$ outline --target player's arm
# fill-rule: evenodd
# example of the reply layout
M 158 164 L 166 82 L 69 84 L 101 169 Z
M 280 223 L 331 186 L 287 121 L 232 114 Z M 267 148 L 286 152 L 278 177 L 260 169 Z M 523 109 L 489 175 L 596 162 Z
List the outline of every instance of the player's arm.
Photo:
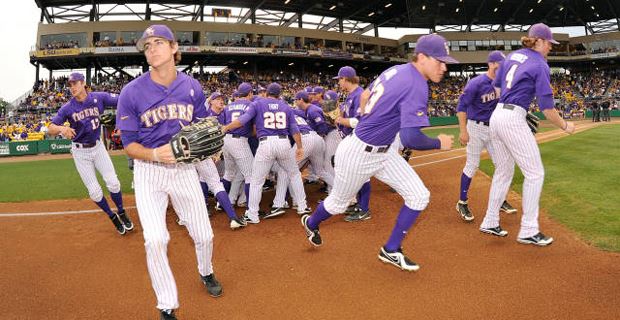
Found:
M 153 149 L 145 147 L 137 141 L 138 137 L 138 131 L 121 131 L 121 137 L 125 151 L 130 158 L 148 161 L 167 163 L 175 163 L 176 161 L 169 143 Z
M 421 127 L 407 127 L 401 128 L 400 135 L 401 141 L 404 147 L 409 149 L 422 150 L 427 150 L 436 149 L 447 150 L 451 149 L 453 138 L 454 137 L 443 134 L 439 134 L 437 138 L 431 138 L 426 135 L 421 131 Z
M 101 98 L 104 106 L 109 106 L 116 107 L 118 103 L 118 99 L 119 97 L 117 94 L 104 92 L 100 92 L 99 95 Z
M 65 114 L 65 108 L 61 108 L 53 119 L 48 128 L 48 135 L 53 136 L 60 134 L 64 137 L 68 139 L 73 139 L 76 133 L 74 129 L 63 125 L 67 118 Z
M 296 148 L 295 154 L 296 156 L 296 160 L 299 161 L 303 158 L 304 153 L 300 131 L 295 119 L 294 118 L 294 114 L 292 109 L 289 109 L 288 116 L 288 124 L 289 132 L 295 142 Z
M 536 76 L 536 96 L 540 109 L 548 120 L 552 122 L 555 126 L 570 134 L 574 132 L 575 128 L 574 123 L 566 121 L 559 115 L 554 106 L 553 95 L 551 88 L 549 70 L 548 68 L 537 68 L 538 72 Z
M 467 109 L 469 105 L 471 105 L 472 101 L 471 97 L 474 96 L 471 91 L 473 91 L 468 84 L 464 89 L 463 94 L 459 98 L 457 106 L 457 116 L 459 124 L 459 140 L 462 145 L 466 145 L 469 141 L 469 137 L 467 129 Z
M 360 114 L 363 115 L 365 114 L 365 107 L 367 103 L 370 96 L 370 91 L 367 89 L 365 89 L 360 95 L 360 100 L 359 104 L 360 108 Z

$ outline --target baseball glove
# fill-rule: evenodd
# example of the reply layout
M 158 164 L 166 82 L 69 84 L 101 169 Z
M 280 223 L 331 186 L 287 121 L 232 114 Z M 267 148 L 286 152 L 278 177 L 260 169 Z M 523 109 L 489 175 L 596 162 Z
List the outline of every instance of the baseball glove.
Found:
M 335 100 L 324 100 L 322 104 L 323 112 L 324 113 L 326 122 L 333 126 L 336 126 L 335 121 L 335 119 L 339 117 L 340 113 Z
M 111 112 L 109 113 L 105 113 L 99 116 L 100 123 L 105 126 L 115 126 L 116 114 Z
M 405 161 L 409 162 L 413 150 L 408 148 L 404 148 L 402 151 L 402 156 Z
M 532 113 L 528 113 L 526 116 L 526 120 L 529 127 L 533 134 L 536 134 L 538 131 L 539 124 L 540 120 L 537 116 Z
M 177 162 L 190 163 L 200 162 L 210 157 L 217 157 L 222 150 L 224 134 L 221 130 L 221 126 L 215 117 L 208 117 L 188 126 L 183 127 L 178 133 L 173 136 L 170 142 L 173 154 Z

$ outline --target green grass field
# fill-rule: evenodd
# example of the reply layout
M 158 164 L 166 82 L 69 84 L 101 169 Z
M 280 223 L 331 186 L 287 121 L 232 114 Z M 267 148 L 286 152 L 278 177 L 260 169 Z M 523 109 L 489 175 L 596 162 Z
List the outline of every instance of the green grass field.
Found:
M 554 219 L 562 223 L 578 233 L 582 238 L 601 249 L 620 252 L 620 202 L 618 201 L 620 193 L 620 169 L 618 159 L 620 159 L 620 125 L 607 125 L 554 141 L 541 144 L 540 149 L 545 169 L 545 181 L 541 198 L 541 206 Z M 522 193 L 523 176 L 517 168 L 511 189 Z M 491 160 L 483 160 L 479 168 L 491 176 L 494 169 Z
M 459 127 L 454 127 L 434 128 L 430 127 L 423 130 L 424 133 L 431 137 L 435 137 L 441 133 L 455 136 L 454 137 L 453 148 L 457 148 L 464 147 L 460 145 L 458 138 L 459 136 Z M 539 127 L 541 133 L 555 129 L 556 128 L 550 127 Z
M 88 192 L 76 170 L 73 159 L 5 163 L 0 164 L 0 176 L 2 180 L 0 187 L 0 202 L 22 202 L 38 200 L 66 199 L 79 198 L 88 198 Z M 131 188 L 132 174 L 128 168 L 126 156 L 112 156 L 113 163 L 122 186 L 123 193 L 132 192 Z M 105 196 L 109 195 L 100 176 L 98 176 L 100 183 L 104 190 Z

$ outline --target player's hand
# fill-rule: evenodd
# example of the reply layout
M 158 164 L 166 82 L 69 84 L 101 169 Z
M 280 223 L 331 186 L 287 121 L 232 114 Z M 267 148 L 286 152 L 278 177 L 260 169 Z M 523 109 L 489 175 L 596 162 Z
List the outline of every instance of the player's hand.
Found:
M 224 133 L 224 134 L 228 131 L 229 131 L 227 124 L 226 126 L 222 126 L 221 129 L 222 133 Z
M 69 127 L 62 127 L 61 133 L 64 137 L 68 139 L 72 139 L 75 137 L 76 133 L 74 129 Z
M 173 154 L 170 144 L 166 144 L 154 149 L 155 160 L 154 158 L 154 160 L 158 162 L 172 164 L 172 163 L 176 163 L 176 160 Z
M 459 141 L 462 146 L 466 146 L 468 144 L 469 140 L 469 136 L 467 130 L 460 132 L 459 139 Z
M 440 150 L 449 150 L 453 147 L 452 146 L 454 140 L 454 136 L 453 135 L 439 134 L 437 138 L 440 140 L 440 145 L 441 143 Z
M 304 152 L 303 148 L 297 148 L 295 152 L 296 161 L 298 162 L 302 160 L 304 156 Z
M 566 128 L 563 130 L 567 133 L 570 134 L 574 133 L 575 129 L 575 125 L 574 122 L 567 121 L 566 124 Z

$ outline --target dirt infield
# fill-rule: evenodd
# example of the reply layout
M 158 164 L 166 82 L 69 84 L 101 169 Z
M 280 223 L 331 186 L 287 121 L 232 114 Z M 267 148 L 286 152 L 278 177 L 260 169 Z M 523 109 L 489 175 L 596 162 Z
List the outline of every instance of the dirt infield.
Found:
M 233 232 L 229 230 L 226 216 L 219 211 L 212 217 L 215 239 L 214 265 L 216 273 L 224 287 L 224 295 L 217 299 L 209 297 L 199 281 L 192 242 L 184 227 L 176 225 L 172 211 L 168 217 L 170 235 L 169 256 L 179 291 L 181 306 L 178 312 L 179 319 L 474 319 L 620 319 L 620 255 L 601 251 L 586 244 L 564 227 L 541 212 L 541 230 L 557 239 L 550 247 L 540 248 L 518 244 L 515 240 L 521 215 L 502 215 L 502 225 L 510 234 L 502 239 L 481 234 L 477 229 L 486 205 L 491 180 L 480 172 L 471 184 L 470 205 L 477 217 L 473 224 L 463 223 L 454 208 L 458 195 L 458 183 L 464 160 L 464 149 L 447 152 L 417 154 L 411 162 L 431 192 L 431 201 L 404 243 L 404 249 L 422 267 L 417 273 L 407 273 L 381 263 L 376 256 L 389 234 L 403 200 L 382 183 L 373 180 L 371 203 L 373 219 L 360 223 L 347 223 L 337 216 L 322 225 L 323 246 L 317 249 L 309 247 L 296 212 Z M 0 263 L 0 305 L 3 319 L 157 319 L 155 299 L 147 272 L 141 228 L 126 236 L 119 236 L 103 214 L 0 217 L 0 249 L 4 256 Z M 70 200 L 14 204 L 0 203 L 1 213 L 66 211 L 97 209 L 89 200 Z M 322 195 L 312 185 L 307 191 L 312 205 Z M 521 206 L 517 193 L 510 193 L 509 200 L 520 210 Z M 557 130 L 540 135 L 543 140 L 562 136 Z M 134 206 L 133 197 L 127 196 L 126 206 Z M 270 191 L 262 202 L 267 206 L 272 195 Z M 130 214 L 137 223 L 137 214 L 134 208 Z

